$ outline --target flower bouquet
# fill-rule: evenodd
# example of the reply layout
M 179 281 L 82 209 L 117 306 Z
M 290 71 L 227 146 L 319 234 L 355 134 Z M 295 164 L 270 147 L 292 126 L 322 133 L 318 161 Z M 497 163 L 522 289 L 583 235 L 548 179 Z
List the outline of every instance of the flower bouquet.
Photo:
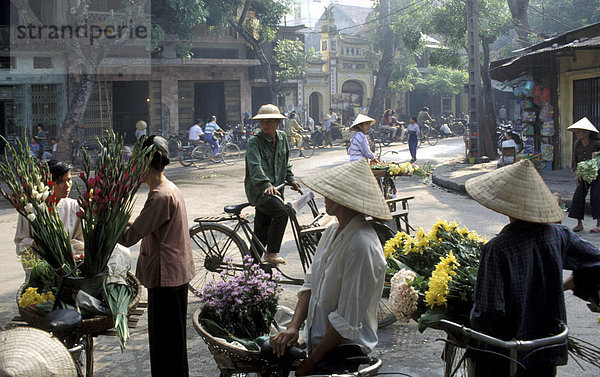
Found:
M 598 175 L 598 171 L 600 168 L 600 156 L 597 156 L 589 160 L 582 161 L 578 163 L 576 169 L 576 173 L 583 178 L 585 182 L 589 184 L 595 180 Z
M 29 145 L 18 140 L 14 146 L 1 137 L 8 150 L 8 158 L 0 162 L 0 178 L 6 185 L 8 189 L 0 188 L 0 193 L 17 211 L 21 215 L 27 219 L 33 231 L 32 237 L 35 241 L 37 254 L 46 261 L 55 270 L 58 275 L 64 276 L 70 273 L 75 267 L 69 236 L 56 210 L 56 200 L 53 187 L 55 183 L 51 180 L 51 175 L 46 164 L 31 155 Z
M 426 176 L 428 172 L 427 169 L 423 169 L 420 165 L 409 162 L 402 163 L 400 164 L 392 162 L 381 162 L 370 166 L 373 171 L 383 171 L 392 176 L 410 176 L 414 175 L 421 176 Z
M 481 246 L 485 243 L 485 239 L 465 227 L 461 228 L 454 222 L 439 220 L 427 233 L 420 227 L 414 237 L 404 232 L 398 232 L 395 237 L 387 241 L 384 247 L 384 253 L 388 261 L 388 273 L 393 276 L 391 280 L 390 302 L 397 318 L 406 322 L 411 318 L 417 320 L 421 332 L 444 318 L 461 323 L 468 324 L 468 315 L 473 303 L 473 295 Z
M 221 281 L 210 281 L 201 292 L 194 292 L 204 304 L 199 316 L 199 323 L 212 335 L 230 341 L 236 341 L 249 350 L 258 350 L 259 345 L 255 340 L 268 334 L 276 312 L 279 296 L 281 289 L 277 278 L 268 274 L 249 257 L 245 257 L 243 272 L 232 275 L 230 271 L 234 268 L 231 264 L 220 273 Z

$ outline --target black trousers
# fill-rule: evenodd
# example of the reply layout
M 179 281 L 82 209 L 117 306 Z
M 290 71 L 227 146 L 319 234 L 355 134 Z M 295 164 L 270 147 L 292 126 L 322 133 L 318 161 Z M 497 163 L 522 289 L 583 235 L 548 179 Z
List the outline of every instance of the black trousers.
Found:
M 589 184 L 585 182 L 582 178 L 580 178 L 580 183 L 576 188 L 572 201 L 571 207 L 569 211 L 569 217 L 581 220 L 584 218 L 585 206 L 585 202 L 588 191 L 590 191 L 590 201 L 592 209 L 592 215 L 593 219 L 600 219 L 600 180 L 596 179 Z
M 188 284 L 175 287 L 160 287 L 148 289 L 148 329 L 150 349 L 151 372 L 153 377 L 174 376 L 188 376 L 189 372 L 187 354 L 186 327 L 188 288 Z
M 286 210 L 285 205 L 279 198 L 270 197 L 263 205 L 256 206 L 256 210 L 254 222 L 254 232 L 262 244 L 266 245 L 268 253 L 279 253 L 283 237 L 288 220 L 288 214 Z
M 361 356 L 365 356 L 364 352 L 360 349 L 359 345 L 348 344 L 344 345 L 341 345 L 330 351 L 323 357 L 315 367 L 312 374 L 323 374 L 327 375 L 332 374 L 338 374 L 357 371 L 360 365 L 360 361 L 350 360 L 348 358 Z

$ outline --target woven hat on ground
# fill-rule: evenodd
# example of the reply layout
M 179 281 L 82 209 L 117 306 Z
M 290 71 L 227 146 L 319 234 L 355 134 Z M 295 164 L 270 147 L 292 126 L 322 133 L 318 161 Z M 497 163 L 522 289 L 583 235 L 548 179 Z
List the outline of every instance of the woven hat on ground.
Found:
M 139 130 L 146 130 L 147 128 L 147 124 L 144 120 L 140 120 L 136 122 L 136 129 Z
M 567 130 L 573 131 L 580 130 L 585 130 L 597 133 L 599 132 L 593 124 L 585 117 L 584 117 L 572 125 L 567 128 Z
M 484 206 L 492 210 L 517 219 L 537 223 L 552 223 L 562 221 L 564 214 L 554 197 L 530 160 L 523 160 L 517 163 L 503 167 L 492 172 L 467 180 L 465 184 L 466 190 L 470 196 Z
M 371 125 L 375 123 L 377 121 L 376 120 L 372 118 L 362 114 L 358 114 L 358 115 L 355 119 L 350 128 L 354 128 L 357 126 L 358 126 L 363 123 L 370 122 Z
M 39 377 L 46 376 L 77 377 L 77 371 L 73 360 L 66 347 L 56 338 L 49 333 L 32 327 L 16 327 L 11 329 L 0 331 L 0 377 L 17 376 Z
M 265 104 L 260 107 L 257 114 L 252 118 L 253 120 L 268 119 L 286 119 L 286 117 L 280 113 L 278 107 L 272 104 Z
M 302 178 L 302 182 L 309 188 L 318 193 L 341 205 L 361 213 L 380 219 L 391 220 L 392 216 L 377 182 L 365 159 L 355 161 L 336 166 Z

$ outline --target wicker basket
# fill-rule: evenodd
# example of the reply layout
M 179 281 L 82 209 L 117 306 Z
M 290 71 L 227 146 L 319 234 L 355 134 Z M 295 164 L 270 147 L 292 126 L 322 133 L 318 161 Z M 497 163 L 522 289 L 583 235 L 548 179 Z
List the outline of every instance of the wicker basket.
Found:
M 262 359 L 260 351 L 244 350 L 233 346 L 228 343 L 209 334 L 202 326 L 198 320 L 202 309 L 197 309 L 193 316 L 193 323 L 195 328 L 198 333 L 206 343 L 218 366 L 223 375 L 226 376 L 237 373 L 265 373 L 268 364 L 266 360 Z
M 101 316 L 99 315 L 92 318 L 84 319 L 83 318 L 82 325 L 78 330 L 79 335 L 87 334 L 95 334 L 103 332 L 114 327 L 114 321 L 112 316 Z M 26 283 L 19 288 L 17 293 L 16 300 L 19 313 L 23 319 L 30 325 L 37 328 L 43 328 L 44 324 L 44 317 L 33 310 L 21 307 L 18 304 L 22 295 L 26 288 Z M 128 284 L 132 289 L 134 293 L 133 299 L 129 306 L 128 317 L 130 317 L 140 301 L 141 295 L 140 283 L 136 277 L 130 272 L 128 272 L 127 277 Z

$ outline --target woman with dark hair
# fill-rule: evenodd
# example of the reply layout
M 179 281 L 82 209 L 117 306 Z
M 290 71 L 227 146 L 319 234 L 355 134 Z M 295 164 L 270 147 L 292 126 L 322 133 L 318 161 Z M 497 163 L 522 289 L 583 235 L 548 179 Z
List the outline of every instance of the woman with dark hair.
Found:
M 71 166 L 64 162 L 56 160 L 51 160 L 47 163 L 54 183 L 54 192 L 56 199 L 56 208 L 60 218 L 69 234 L 74 255 L 82 255 L 84 250 L 84 243 L 81 225 L 81 221 L 76 215 L 80 208 L 76 200 L 68 198 L 72 186 L 71 175 Z M 35 250 L 35 244 L 31 234 L 31 229 L 28 222 L 24 217 L 19 215 L 17 223 L 17 228 L 14 239 L 17 255 L 21 256 L 28 250 Z M 31 271 L 23 264 L 27 277 Z
M 420 132 L 420 127 L 417 122 L 417 118 L 413 117 L 410 117 L 410 122 L 405 131 L 408 133 L 408 141 L 409 149 L 411 156 L 411 162 L 416 162 L 416 154 Z
M 186 329 L 188 284 L 194 275 L 194 265 L 188 229 L 187 214 L 184 198 L 179 189 L 162 174 L 170 161 L 168 154 L 168 142 L 162 137 L 153 135 L 144 140 L 144 147 L 150 147 L 152 159 L 147 173 L 141 179 L 149 188 L 148 196 L 140 215 L 128 226 L 120 240 L 121 245 L 131 246 L 142 240 L 135 275 L 148 290 L 148 324 L 151 370 L 153 376 L 188 376 L 189 372 L 187 356 Z
M 392 139 L 396 139 L 399 135 L 398 136 L 399 127 L 399 123 L 397 119 L 394 115 L 395 115 L 395 111 L 391 109 L 387 109 L 384 113 L 382 122 L 381 123 L 381 128 L 385 130 L 389 133 Z

